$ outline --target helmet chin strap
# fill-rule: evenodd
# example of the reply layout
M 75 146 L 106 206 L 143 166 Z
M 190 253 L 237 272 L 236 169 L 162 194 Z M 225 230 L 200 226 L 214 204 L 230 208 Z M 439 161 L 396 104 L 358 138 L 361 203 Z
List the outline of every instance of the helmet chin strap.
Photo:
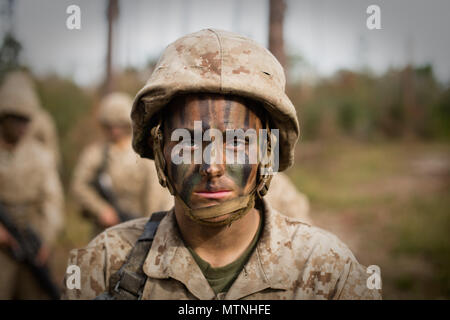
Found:
M 261 163 L 258 167 L 259 175 L 259 180 L 248 195 L 243 196 L 224 201 L 215 205 L 195 209 L 188 206 L 176 189 L 165 171 L 165 161 L 162 150 L 163 142 L 163 136 L 160 129 L 161 123 L 161 119 L 158 124 L 150 131 L 153 138 L 153 148 L 156 168 L 160 184 L 164 187 L 167 187 L 171 194 L 176 198 L 183 208 L 185 214 L 189 216 L 192 220 L 204 225 L 215 226 L 231 225 L 231 223 L 241 218 L 249 212 L 254 207 L 256 195 L 261 198 L 266 194 L 269 186 L 272 175 L 266 172 L 262 173 Z M 227 219 L 216 221 L 211 221 L 210 219 L 223 216 L 229 214 Z M 264 167 L 271 169 L 270 162 Z M 268 149 L 270 153 L 270 137 L 268 143 Z
M 232 222 L 242 217 L 250 211 L 254 207 L 255 201 L 255 187 L 249 195 L 239 197 L 224 201 L 218 204 L 206 207 L 198 208 L 194 209 L 189 207 L 176 191 L 174 195 L 184 209 L 184 213 L 188 215 L 193 220 L 201 224 L 213 226 L 231 225 Z M 227 219 L 216 221 L 210 221 L 209 219 L 220 217 L 229 214 Z

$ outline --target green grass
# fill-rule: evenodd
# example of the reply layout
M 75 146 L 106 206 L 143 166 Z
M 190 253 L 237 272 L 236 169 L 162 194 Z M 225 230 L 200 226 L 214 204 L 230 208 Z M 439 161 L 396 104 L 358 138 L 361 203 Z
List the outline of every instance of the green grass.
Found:
M 371 146 L 340 144 L 323 147 L 324 150 L 317 157 L 320 159 L 311 159 L 311 161 L 298 162 L 294 168 L 290 170 L 290 175 L 300 190 L 307 194 L 313 202 L 320 206 L 339 208 L 344 209 L 350 207 L 370 206 L 376 203 L 390 201 L 392 197 L 390 194 L 374 194 L 369 192 L 364 188 L 357 188 L 374 181 L 382 176 L 388 176 L 399 169 L 397 163 L 388 160 L 387 157 L 391 152 L 392 146 L 388 145 L 384 146 L 385 149 L 375 146 Z
M 425 259 L 431 262 L 434 268 L 430 281 L 434 286 L 440 295 L 448 298 L 450 295 L 450 216 L 449 212 L 450 202 L 448 195 L 438 194 L 421 197 L 419 196 L 413 199 L 399 211 L 395 227 L 398 237 L 398 241 L 393 248 L 393 254 L 406 254 L 416 256 L 421 256 Z

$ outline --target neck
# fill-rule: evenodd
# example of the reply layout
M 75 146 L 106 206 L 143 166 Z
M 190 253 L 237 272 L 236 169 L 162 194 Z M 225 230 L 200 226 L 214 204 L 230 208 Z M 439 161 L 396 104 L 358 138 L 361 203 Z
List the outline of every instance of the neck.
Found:
M 261 217 L 259 211 L 253 207 L 246 215 L 232 223 L 231 226 L 220 226 L 214 227 L 203 225 L 193 221 L 185 214 L 181 205 L 175 200 L 175 213 L 177 222 L 182 236 L 186 244 L 192 248 L 201 258 L 211 264 L 212 267 L 218 267 L 226 265 L 236 260 L 246 249 L 250 244 L 257 232 Z

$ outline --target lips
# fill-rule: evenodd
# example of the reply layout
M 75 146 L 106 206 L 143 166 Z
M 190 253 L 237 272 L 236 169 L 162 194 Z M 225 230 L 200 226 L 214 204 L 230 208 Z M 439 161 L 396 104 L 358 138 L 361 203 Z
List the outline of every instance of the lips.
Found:
M 207 190 L 203 191 L 204 190 L 195 192 L 193 193 L 198 196 L 203 198 L 214 199 L 220 199 L 225 198 L 231 195 L 232 191 L 228 190 L 207 191 L 205 191 Z

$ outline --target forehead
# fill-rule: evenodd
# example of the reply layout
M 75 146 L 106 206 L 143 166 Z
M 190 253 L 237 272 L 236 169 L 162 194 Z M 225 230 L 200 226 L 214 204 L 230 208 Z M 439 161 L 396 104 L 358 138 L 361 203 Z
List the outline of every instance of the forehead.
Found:
M 223 131 L 227 129 L 246 128 L 261 128 L 261 120 L 255 112 L 257 109 L 257 103 L 240 97 L 234 96 L 214 94 L 190 94 L 177 97 L 170 104 L 165 117 L 168 127 L 172 129 L 179 128 L 185 128 L 190 129 L 194 127 L 194 121 L 202 121 L 202 125 L 204 129 L 211 128 L 216 128 Z

